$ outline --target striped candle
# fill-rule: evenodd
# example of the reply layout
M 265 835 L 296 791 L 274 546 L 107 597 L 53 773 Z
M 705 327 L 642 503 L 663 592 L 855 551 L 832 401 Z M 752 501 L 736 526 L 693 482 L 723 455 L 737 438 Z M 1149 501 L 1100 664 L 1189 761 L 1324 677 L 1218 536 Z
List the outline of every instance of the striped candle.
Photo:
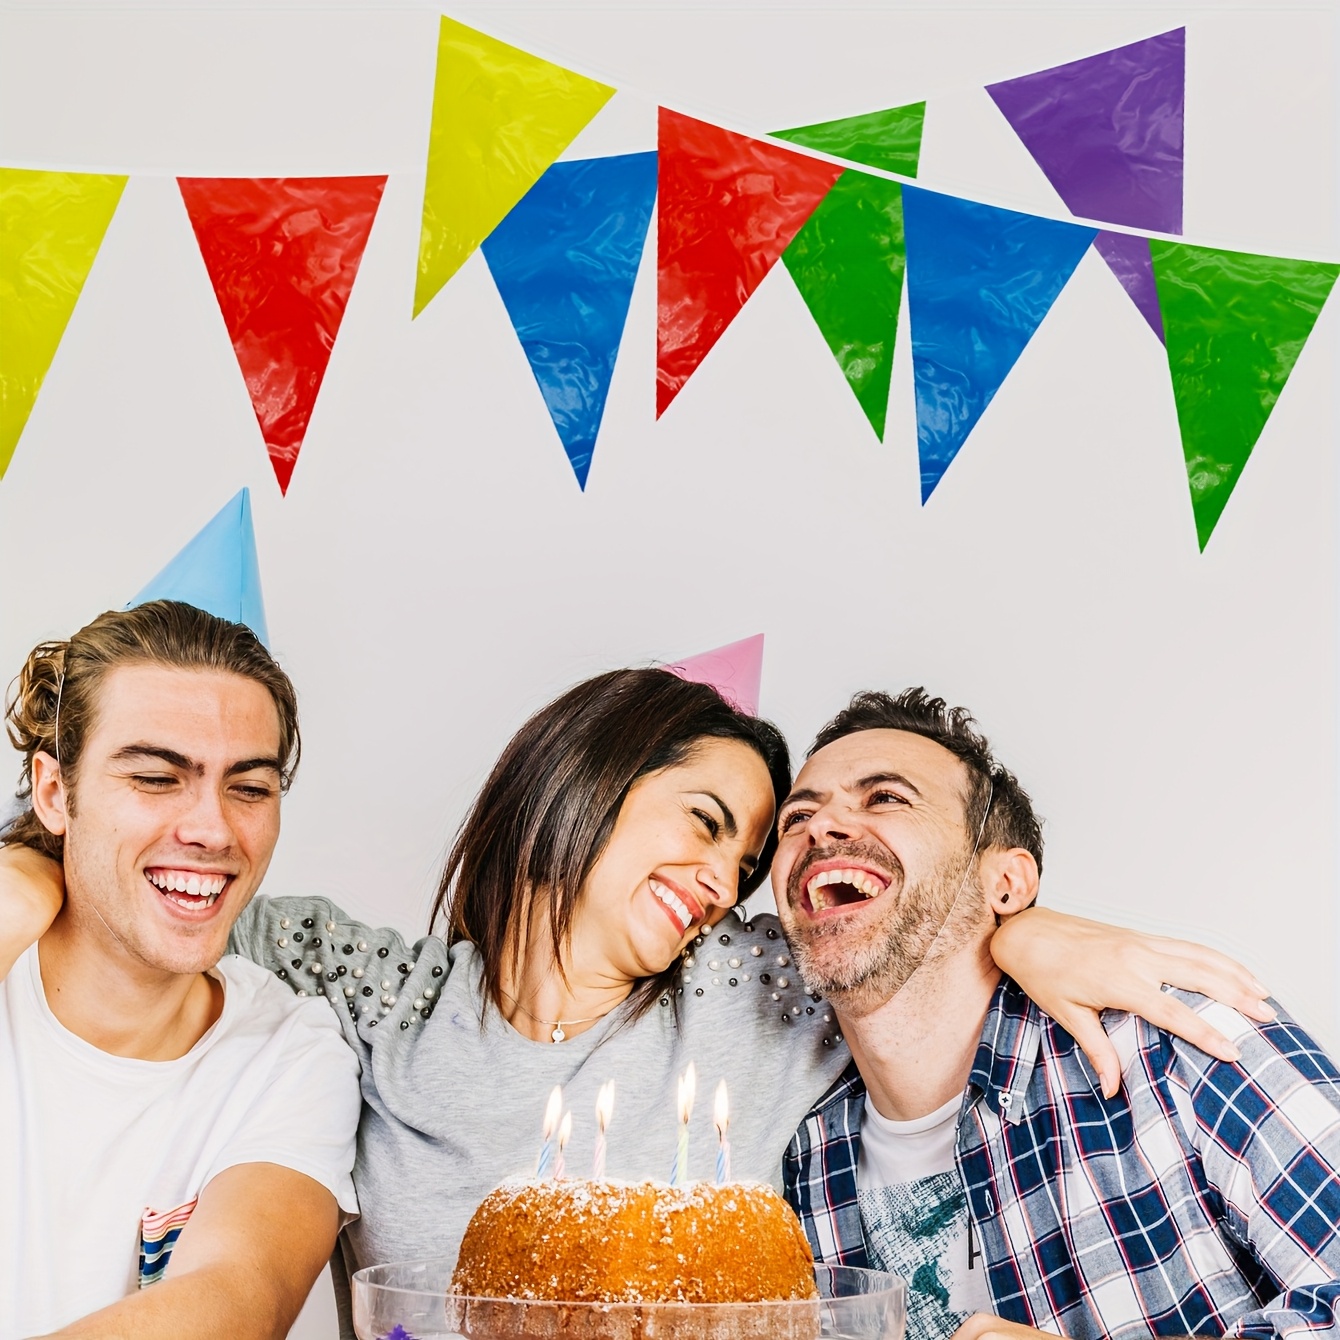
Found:
M 565 1175 L 565 1148 L 570 1138 L 572 1127 L 572 1117 L 570 1112 L 565 1112 L 559 1127 L 557 1138 L 557 1151 L 554 1164 L 553 1180 L 561 1180 Z
M 606 1173 L 606 1130 L 612 1116 L 614 1096 L 614 1081 L 607 1081 L 600 1088 L 596 1104 L 597 1130 L 592 1176 L 596 1180 L 604 1180 Z
M 720 1081 L 716 1091 L 714 1109 L 714 1120 L 719 1140 L 716 1162 L 716 1183 L 720 1185 L 730 1181 L 730 1147 L 727 1135 L 729 1120 L 727 1086 L 724 1079 Z
M 679 1122 L 677 1148 L 671 1180 L 671 1186 L 681 1187 L 688 1182 L 689 1122 L 694 1101 L 696 1085 L 696 1069 L 691 1061 L 678 1082 L 678 1114 Z
M 537 1161 L 535 1173 L 537 1178 L 543 1178 L 548 1174 L 553 1155 L 553 1139 L 559 1123 L 562 1110 L 562 1086 L 555 1086 L 548 1100 L 542 1130 L 542 1145 Z

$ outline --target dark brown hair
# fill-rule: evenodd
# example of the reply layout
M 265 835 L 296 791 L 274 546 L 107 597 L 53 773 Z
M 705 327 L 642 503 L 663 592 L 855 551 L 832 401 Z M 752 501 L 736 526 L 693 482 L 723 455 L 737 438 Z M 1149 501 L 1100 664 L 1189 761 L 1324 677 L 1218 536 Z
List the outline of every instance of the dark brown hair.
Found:
M 949 706 L 943 698 L 929 696 L 922 687 L 914 687 L 893 696 L 880 692 L 861 692 L 819 732 L 808 754 L 812 754 L 841 738 L 860 731 L 875 729 L 899 730 L 929 738 L 959 758 L 969 772 L 969 788 L 965 801 L 965 825 L 974 830 L 984 820 L 981 847 L 1021 848 L 1030 852 L 1041 872 L 1043 851 L 1041 828 L 1030 798 L 1013 774 L 996 760 L 987 741 L 967 708 Z M 983 813 L 989 803 L 989 816 Z
M 151 601 L 129 610 L 105 612 L 65 641 L 44 642 L 35 648 L 10 686 L 4 718 L 11 743 L 24 755 L 18 797 L 27 806 L 6 830 L 0 831 L 0 840 L 31 847 L 59 860 L 63 857 L 63 837 L 47 830 L 31 808 L 33 756 L 40 751 L 58 759 L 73 811 L 77 773 L 84 745 L 95 723 L 100 686 L 109 672 L 122 665 L 149 664 L 188 670 L 224 670 L 255 681 L 269 692 L 279 717 L 282 790 L 286 790 L 297 768 L 301 751 L 296 693 L 290 680 L 251 629 L 178 601 Z
M 600 675 L 578 684 L 532 716 L 509 742 L 472 805 L 450 852 L 433 909 L 432 924 L 445 917 L 449 942 L 472 941 L 481 957 L 485 995 L 501 1010 L 504 961 L 521 955 L 523 927 L 532 904 L 542 904 L 550 926 L 555 962 L 560 965 L 584 884 L 608 842 L 626 795 L 639 778 L 686 761 L 699 744 L 710 739 L 736 740 L 756 750 L 769 770 L 776 804 L 786 795 L 790 784 L 789 754 L 781 733 L 769 723 L 738 710 L 711 688 L 662 669 L 624 669 Z M 662 973 L 635 984 L 626 1019 L 636 1018 L 670 987 L 678 968 L 674 963 Z M 742 898 L 765 879 L 777 840 L 771 830 L 757 869 L 740 885 Z

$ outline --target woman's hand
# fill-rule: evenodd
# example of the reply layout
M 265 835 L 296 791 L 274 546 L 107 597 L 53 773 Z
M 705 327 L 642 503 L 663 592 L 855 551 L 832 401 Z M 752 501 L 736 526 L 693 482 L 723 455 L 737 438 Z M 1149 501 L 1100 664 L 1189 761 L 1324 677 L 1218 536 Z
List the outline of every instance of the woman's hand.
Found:
M 990 951 L 998 966 L 1021 985 L 1033 1000 L 1074 1037 L 1099 1075 L 1105 1096 L 1112 1097 L 1120 1086 L 1120 1061 L 1098 1014 L 1104 1007 L 1132 1012 L 1223 1061 L 1236 1061 L 1240 1053 L 1226 1037 L 1182 1002 L 1161 990 L 1164 983 L 1209 996 L 1262 1023 L 1274 1019 L 1274 1012 L 1265 999 L 1269 992 L 1240 963 L 1217 951 L 1186 941 L 1149 935 L 1040 908 L 1031 908 L 1006 920 L 995 933 Z
M 977 1313 L 969 1317 L 959 1328 L 951 1340 L 1043 1340 L 1061 1340 L 1053 1333 L 1045 1332 L 1007 1321 L 991 1314 Z
M 48 930 L 63 905 L 65 892 L 62 865 L 24 845 L 13 844 L 0 847 L 0 980 L 4 979 L 19 957 Z

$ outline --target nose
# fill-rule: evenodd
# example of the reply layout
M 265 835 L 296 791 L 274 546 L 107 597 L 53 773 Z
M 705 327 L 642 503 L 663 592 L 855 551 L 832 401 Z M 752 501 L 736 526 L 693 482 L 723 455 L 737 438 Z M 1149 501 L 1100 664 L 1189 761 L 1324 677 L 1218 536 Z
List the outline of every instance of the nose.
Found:
M 854 826 L 851 821 L 851 815 L 831 800 L 812 814 L 806 824 L 806 836 L 809 847 L 826 845 L 832 842 L 851 840 L 854 835 Z
M 212 852 L 227 850 L 233 844 L 233 834 L 219 790 L 209 783 L 202 782 L 187 789 L 184 795 L 184 803 L 176 825 L 176 838 L 185 845 L 202 848 Z
M 735 868 L 727 869 L 728 863 L 724 859 L 703 864 L 698 868 L 696 881 L 698 893 L 705 903 L 727 909 L 733 906 L 738 899 L 739 874 Z

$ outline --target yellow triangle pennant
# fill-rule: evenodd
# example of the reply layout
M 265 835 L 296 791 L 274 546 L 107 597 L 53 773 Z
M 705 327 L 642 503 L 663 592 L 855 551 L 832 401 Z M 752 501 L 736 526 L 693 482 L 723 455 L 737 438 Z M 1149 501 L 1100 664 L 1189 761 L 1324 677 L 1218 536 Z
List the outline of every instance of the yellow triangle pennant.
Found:
M 6 471 L 126 183 L 127 177 L 0 168 L 0 479 Z
M 441 22 L 414 308 L 416 317 L 616 91 L 612 88 L 527 53 L 443 16 Z

